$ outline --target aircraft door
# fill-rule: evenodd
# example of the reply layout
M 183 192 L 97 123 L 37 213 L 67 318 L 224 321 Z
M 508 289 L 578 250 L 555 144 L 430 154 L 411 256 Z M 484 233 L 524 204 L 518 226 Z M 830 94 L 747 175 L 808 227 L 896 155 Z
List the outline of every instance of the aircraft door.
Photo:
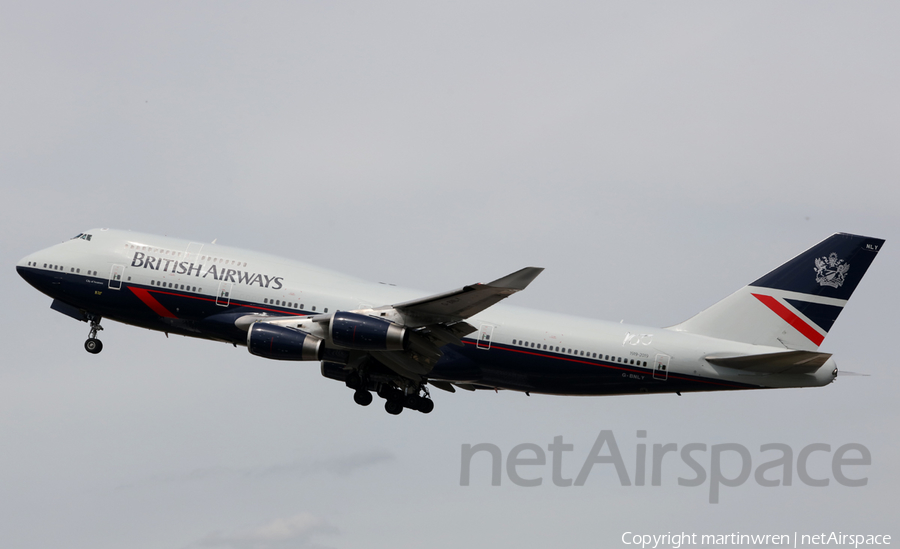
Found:
M 203 244 L 192 242 L 191 241 L 188 245 L 184 254 L 185 262 L 193 263 L 197 263 L 198 261 L 200 251 L 202 250 Z
M 657 354 L 656 357 L 654 370 L 653 375 L 653 379 L 663 380 L 667 380 L 668 370 L 670 358 L 668 355 L 662 354 Z
M 493 325 L 486 324 L 482 324 L 479 332 L 479 336 L 477 342 L 477 348 L 486 350 L 490 349 L 491 342 L 491 338 L 494 327 Z
M 223 281 L 221 281 L 216 295 L 216 304 L 220 306 L 227 307 L 230 302 L 231 293 L 233 288 L 234 283 Z
M 111 289 L 115 289 L 117 290 L 121 288 L 121 286 L 125 268 L 123 265 L 113 265 L 110 274 L 108 287 Z

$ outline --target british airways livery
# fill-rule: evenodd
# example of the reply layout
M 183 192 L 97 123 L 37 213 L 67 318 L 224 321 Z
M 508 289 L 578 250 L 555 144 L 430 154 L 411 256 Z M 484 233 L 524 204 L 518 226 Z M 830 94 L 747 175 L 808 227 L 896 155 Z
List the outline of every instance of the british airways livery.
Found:
M 103 318 L 158 331 L 246 346 L 251 354 L 270 359 L 321 362 L 321 375 L 347 384 L 360 406 L 372 403 L 372 391 L 385 400 L 385 410 L 395 415 L 407 408 L 427 413 L 434 409 L 428 386 L 448 391 L 490 389 L 565 395 L 602 395 L 825 386 L 833 381 L 838 371 L 831 355 L 817 350 L 883 244 L 884 240 L 842 233 L 835 234 L 685 322 L 666 328 L 651 328 L 561 315 L 496 304 L 528 286 L 543 269 L 529 266 L 499 279 L 429 296 L 384 284 L 372 283 L 291 260 L 224 246 L 119 230 L 95 229 L 21 259 L 16 271 L 30 284 L 53 299 L 50 308 L 90 325 L 85 350 L 99 354 L 103 346 L 97 337 Z

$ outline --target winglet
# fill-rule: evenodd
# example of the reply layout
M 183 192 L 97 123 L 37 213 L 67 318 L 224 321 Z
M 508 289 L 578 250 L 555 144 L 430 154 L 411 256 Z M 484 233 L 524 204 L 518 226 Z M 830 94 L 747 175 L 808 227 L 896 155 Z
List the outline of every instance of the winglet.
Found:
M 487 284 L 487 286 L 510 289 L 520 291 L 526 288 L 545 268 L 527 267 L 501 278 Z

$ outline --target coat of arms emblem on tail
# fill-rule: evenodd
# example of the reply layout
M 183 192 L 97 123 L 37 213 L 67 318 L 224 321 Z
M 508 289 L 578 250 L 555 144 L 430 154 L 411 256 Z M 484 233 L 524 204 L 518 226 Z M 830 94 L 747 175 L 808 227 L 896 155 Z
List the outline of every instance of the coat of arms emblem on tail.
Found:
M 815 258 L 816 282 L 823 286 L 829 286 L 834 288 L 838 288 L 843 284 L 850 265 L 846 263 L 843 259 L 839 259 L 835 253 L 831 253 L 828 257 Z

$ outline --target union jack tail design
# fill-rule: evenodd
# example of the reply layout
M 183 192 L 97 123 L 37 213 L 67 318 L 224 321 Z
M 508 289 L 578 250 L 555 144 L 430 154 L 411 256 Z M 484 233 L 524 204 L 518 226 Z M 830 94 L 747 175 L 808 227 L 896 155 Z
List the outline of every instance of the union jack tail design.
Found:
M 817 350 L 884 243 L 881 239 L 842 233 L 837 233 L 828 238 L 704 311 L 671 329 L 723 339 L 797 350 Z

